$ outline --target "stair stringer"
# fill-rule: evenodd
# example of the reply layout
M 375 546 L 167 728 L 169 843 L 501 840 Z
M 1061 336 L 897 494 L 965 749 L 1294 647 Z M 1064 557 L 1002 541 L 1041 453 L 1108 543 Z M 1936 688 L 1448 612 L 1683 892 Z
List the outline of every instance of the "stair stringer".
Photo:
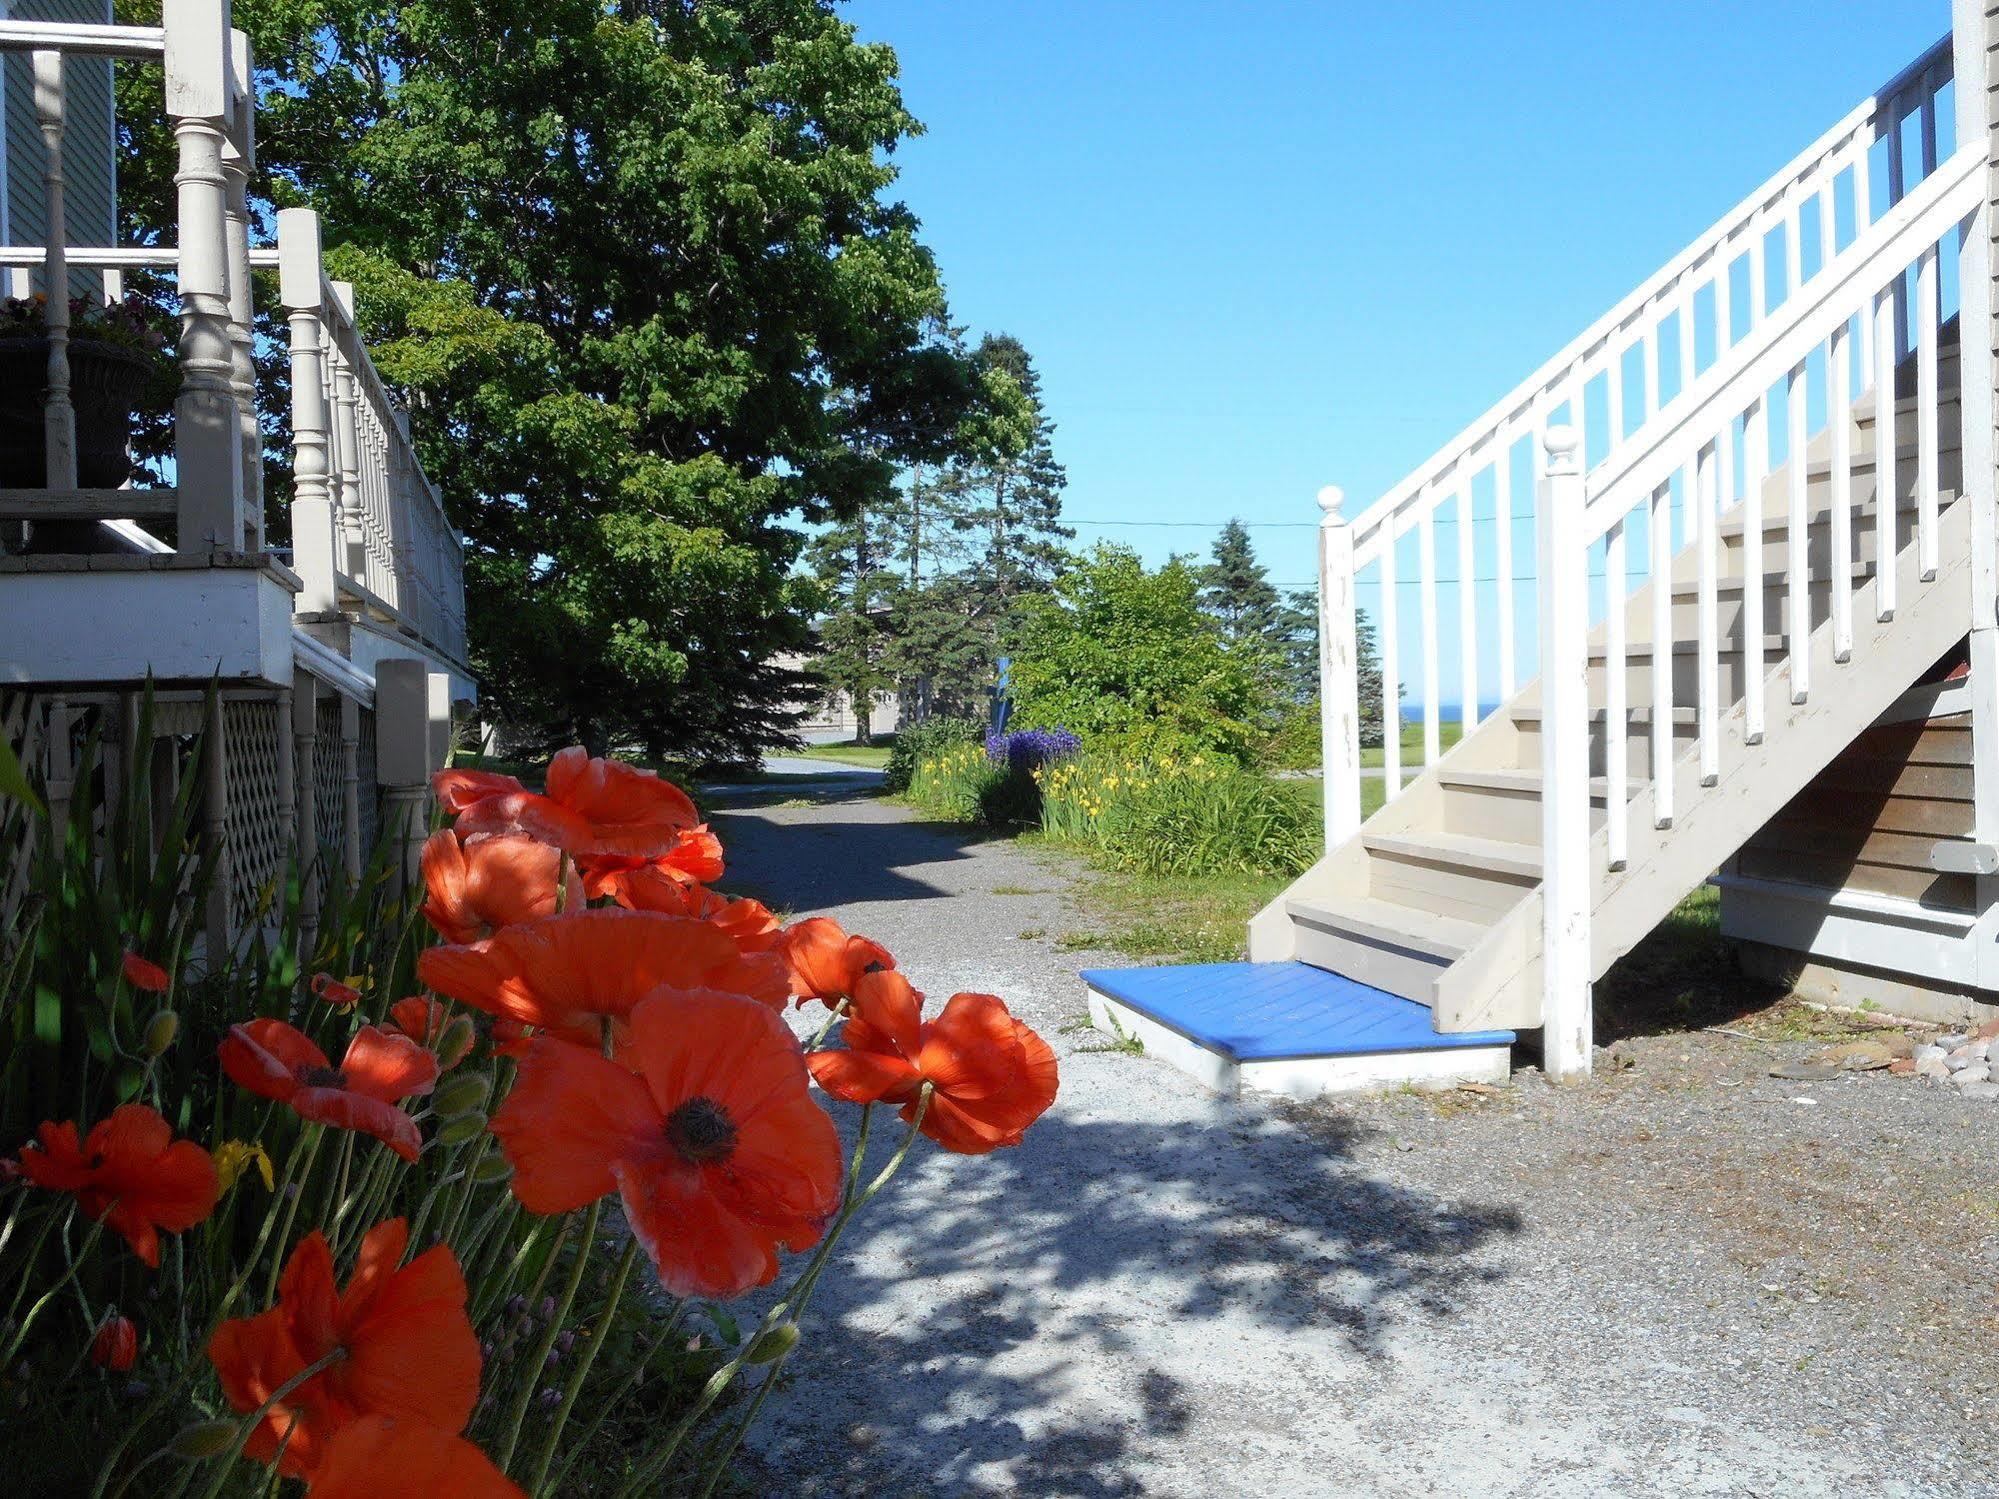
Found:
M 1853 650 L 1847 662 L 1834 662 L 1831 620 L 1819 619 L 1810 640 L 1812 689 L 1805 703 L 1791 702 L 1789 665 L 1781 660 L 1766 674 L 1765 735 L 1757 745 L 1745 741 L 1745 703 L 1738 701 L 1720 717 L 1721 773 L 1714 785 L 1702 785 L 1697 741 L 1674 761 L 1676 815 L 1670 827 L 1657 827 L 1653 787 L 1641 784 L 1627 806 L 1627 862 L 1621 870 L 1608 869 L 1608 831 L 1598 827 L 1591 838 L 1593 978 L 1599 978 L 1799 792 L 1969 630 L 1970 617 L 1969 503 L 1949 503 L 1937 517 L 1939 572 L 1922 581 L 1913 537 L 1897 554 L 1899 606 L 1893 619 L 1879 620 L 1874 578 L 1853 591 Z M 1438 979 L 1432 1011 L 1439 1033 L 1540 1026 L 1542 889 L 1538 885 Z

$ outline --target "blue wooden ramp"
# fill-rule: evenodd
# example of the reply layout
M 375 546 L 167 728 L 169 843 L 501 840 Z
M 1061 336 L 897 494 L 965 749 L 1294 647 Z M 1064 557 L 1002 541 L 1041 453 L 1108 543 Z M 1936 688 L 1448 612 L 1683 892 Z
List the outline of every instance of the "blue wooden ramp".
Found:
M 1227 1093 L 1246 1085 L 1302 1096 L 1424 1081 L 1504 1078 L 1514 1034 L 1505 1030 L 1443 1035 L 1433 1030 L 1429 1008 L 1329 971 L 1292 961 L 1085 970 L 1081 976 L 1091 992 L 1091 1014 L 1100 1028 L 1138 1037 L 1150 1051 Z

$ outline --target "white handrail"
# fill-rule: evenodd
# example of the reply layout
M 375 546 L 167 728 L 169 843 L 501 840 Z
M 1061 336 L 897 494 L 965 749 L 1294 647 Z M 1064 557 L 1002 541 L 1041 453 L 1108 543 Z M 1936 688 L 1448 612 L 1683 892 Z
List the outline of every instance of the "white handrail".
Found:
M 1414 524 L 1418 510 L 1434 508 L 1453 494 L 1444 482 L 1466 471 L 1468 458 L 1505 459 L 1519 439 L 1531 435 L 1536 405 L 1559 406 L 1587 382 L 1579 377 L 1594 358 L 1687 274 L 1700 268 L 1786 196 L 1809 199 L 1851 165 L 1863 171 L 1866 151 L 1879 136 L 1882 115 L 1898 115 L 1900 101 L 1918 87 L 1932 97 L 1949 75 L 1952 41 L 1948 35 L 1861 103 L 1510 392 L 1351 522 L 1359 566 L 1378 553 L 1390 531 L 1397 536 Z M 1681 332 L 1690 357 L 1691 333 Z M 1797 190 L 1816 183 L 1812 193 Z
M 1975 207 L 1986 155 L 1982 146 L 1973 144 L 1957 152 L 1827 266 L 1830 273 L 1811 280 L 1799 302 L 1744 339 L 1690 388 L 1691 401 L 1677 402 L 1635 434 L 1620 451 L 1586 476 L 1585 545 L 1598 539 L 1642 497 L 1667 482 L 1684 466 L 1691 441 L 1710 441 L 1724 425 L 1860 313 L 1863 300 L 1887 287 L 1919 257 L 1910 248 L 1932 248 Z

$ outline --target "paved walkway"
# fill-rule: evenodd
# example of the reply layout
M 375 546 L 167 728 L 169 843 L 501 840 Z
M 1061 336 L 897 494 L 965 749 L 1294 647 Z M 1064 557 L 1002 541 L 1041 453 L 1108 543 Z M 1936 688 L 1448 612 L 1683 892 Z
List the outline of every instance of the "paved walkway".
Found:
M 1853 1078 L 1807 1090 L 1767 1078 L 1776 1047 L 1697 1032 L 1626 1044 L 1630 1067 L 1583 1089 L 1552 1090 L 1531 1076 L 1496 1096 L 1405 1097 L 1314 1108 L 1219 1099 L 1153 1059 L 1089 1050 L 1091 1035 L 1061 1033 L 1083 1008 L 1076 969 L 1115 958 L 1058 950 L 1053 939 L 1079 926 L 1058 867 L 962 829 L 926 825 L 868 795 L 872 776 L 837 775 L 716 796 L 732 887 L 799 915 L 825 913 L 889 945 L 934 1003 L 960 988 L 998 991 L 1062 1052 L 1062 1095 L 1019 1149 L 970 1160 L 927 1151 L 850 1235 L 810 1317 L 791 1386 L 769 1403 L 754 1442 L 752 1489 L 775 1495 L 1762 1495 L 1994 1493 L 1999 1344 L 1990 1113 L 1930 1091 Z

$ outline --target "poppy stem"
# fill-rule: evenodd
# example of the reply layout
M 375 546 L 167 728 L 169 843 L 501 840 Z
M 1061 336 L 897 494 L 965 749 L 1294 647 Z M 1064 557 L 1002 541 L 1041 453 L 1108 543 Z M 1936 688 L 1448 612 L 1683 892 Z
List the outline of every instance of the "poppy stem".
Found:
M 557 1494 L 565 1492 L 562 1486 L 579 1455 L 586 1450 L 608 1417 L 616 1411 L 650 1369 L 651 1361 L 674 1335 L 688 1304 L 685 1300 L 677 1300 L 662 1327 L 644 1353 L 637 1358 L 623 1380 L 598 1407 L 597 1414 L 575 1443 L 550 1481 L 550 1491 Z
M 638 1236 L 628 1230 L 628 1237 L 604 1305 L 598 1315 L 589 1340 L 579 1354 L 566 1386 L 562 1402 L 552 1420 L 530 1488 L 530 1494 L 541 1495 L 564 1428 L 599 1349 L 611 1334 L 613 1319 L 640 1248 Z
M 80 1250 L 71 1257 L 62 1275 L 29 1308 L 8 1344 L 5 1353 L 0 1355 L 0 1366 L 9 1365 L 40 1313 L 74 1279 L 83 1260 L 87 1257 L 101 1235 L 114 1202 L 94 1223 Z
M 288 1199 L 272 1259 L 264 1297 L 266 1302 L 273 1299 L 292 1226 L 296 1218 L 298 1204 L 304 1195 L 304 1187 L 324 1135 L 324 1126 L 313 1122 L 309 1127 L 312 1137 L 304 1146 L 305 1153 L 296 1178 L 289 1179 L 278 1195 Z M 223 1310 L 227 1308 L 241 1289 L 242 1281 L 241 1277 L 224 1299 Z M 261 1233 L 256 1252 L 246 1264 L 245 1277 L 265 1246 Z M 268 1230 L 271 1219 L 268 1214 L 264 1228 Z M 295 1144 L 293 1154 L 297 1155 L 300 1147 Z
M 522 1378 L 505 1433 L 503 1450 L 496 1463 L 504 1472 L 508 1469 L 519 1438 L 529 1404 L 535 1392 L 536 1381 L 562 1326 L 566 1322 L 593 1250 L 603 1202 L 601 1197 L 591 1203 L 586 1216 L 580 1243 L 561 1298 L 542 1333 L 532 1359 L 521 1366 Z
M 65 1209 L 50 1208 L 24 1259 L 22 1277 L 7 1308 L 7 1317 L 10 1322 L 27 1292 L 33 1272 L 43 1246 L 56 1225 L 75 1210 L 75 1199 L 71 1198 Z M 24 1201 L 28 1194 L 22 1193 Z
M 809 1051 L 817 1049 L 823 1044 L 835 1025 L 849 1013 L 849 1002 L 840 998 L 829 1005 L 830 1013 L 827 1019 L 805 1048 Z
M 895 1175 L 912 1148 L 934 1091 L 927 1080 L 922 1086 L 914 1114 L 904 1138 L 891 1160 L 857 1198 L 853 1193 L 853 1184 L 858 1180 L 866 1146 L 867 1127 L 872 1105 L 864 1107 L 861 1129 L 849 1173 L 845 1205 L 792 1291 L 791 1322 L 801 1321 L 819 1277 L 846 1225 Z M 706 1499 L 713 1491 L 764 1402 L 777 1383 L 783 1367 L 798 1345 L 795 1340 L 772 1361 L 764 1379 L 715 1459 L 695 1499 Z
M 348 1356 L 345 1347 L 335 1347 L 332 1351 L 310 1364 L 280 1386 L 241 1424 L 229 1450 L 218 1459 L 216 1471 L 199 1499 L 213 1499 L 221 1493 L 224 1483 L 246 1444 L 270 1410 L 306 1381 Z M 291 1434 L 292 1426 L 286 1428 L 286 1440 Z
M 285 1172 L 273 1194 L 251 1253 L 245 1259 L 243 1268 L 221 1299 L 214 1320 L 218 1326 L 241 1294 L 265 1248 L 283 1203 L 295 1212 L 297 1196 L 288 1196 L 289 1189 L 309 1171 L 323 1126 L 308 1125 L 312 1138 L 295 1144 L 287 1159 Z M 265 1299 L 274 1291 L 278 1266 L 273 1264 L 271 1285 Z M 289 1219 L 284 1232 L 289 1233 Z

